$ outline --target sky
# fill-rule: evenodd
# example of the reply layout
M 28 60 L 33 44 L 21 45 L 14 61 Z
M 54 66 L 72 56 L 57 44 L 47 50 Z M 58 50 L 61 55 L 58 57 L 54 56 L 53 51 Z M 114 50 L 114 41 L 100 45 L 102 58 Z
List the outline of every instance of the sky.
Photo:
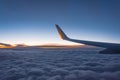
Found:
M 94 41 L 107 42 L 116 43 L 120 43 L 120 0 L 0 0 L 0 42 L 3 43 L 17 44 L 24 43 L 30 45 L 36 45 L 52 43 L 69 44 L 74 44 L 60 39 L 55 27 L 55 24 L 58 24 L 63 30 L 70 38 L 86 40 Z

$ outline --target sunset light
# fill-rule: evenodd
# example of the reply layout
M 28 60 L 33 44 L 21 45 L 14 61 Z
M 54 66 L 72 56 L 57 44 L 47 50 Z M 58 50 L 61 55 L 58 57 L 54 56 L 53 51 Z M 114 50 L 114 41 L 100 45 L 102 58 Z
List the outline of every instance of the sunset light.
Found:
M 0 80 L 120 80 L 120 0 L 0 0 Z
M 113 4 L 103 4 L 102 2 L 98 4 L 96 0 L 93 5 L 92 1 L 85 2 L 80 0 L 64 0 L 49 0 L 46 1 L 42 0 L 43 1 L 39 0 L 32 1 L 34 0 L 29 1 L 25 0 L 9 0 L 2 0 L 0 3 L 0 9 L 2 13 L 0 15 L 1 16 L 0 21 L 0 42 L 2 43 L 15 44 L 19 44 L 23 43 L 29 45 L 40 45 L 48 43 L 57 43 L 70 45 L 68 44 L 74 44 L 66 41 L 65 42 L 60 39 L 55 27 L 55 23 L 61 26 L 62 28 L 71 38 L 84 40 L 88 40 L 113 42 L 118 43 L 120 40 L 119 34 L 120 30 L 119 24 L 120 26 L 118 14 L 114 13 L 115 11 L 119 13 L 119 11 L 120 10 L 116 9 L 120 7 L 111 6 Z M 115 4 L 117 5 L 119 6 L 119 4 Z
M 0 45 L 0 48 L 13 48 L 16 47 L 12 45 L 8 46 L 4 45 Z

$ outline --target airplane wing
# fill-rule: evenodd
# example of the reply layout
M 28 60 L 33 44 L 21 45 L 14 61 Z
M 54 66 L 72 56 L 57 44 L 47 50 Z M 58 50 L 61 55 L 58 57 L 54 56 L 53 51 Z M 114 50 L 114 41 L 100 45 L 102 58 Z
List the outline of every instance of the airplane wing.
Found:
M 60 36 L 63 40 L 72 41 L 73 42 L 80 43 L 84 44 L 89 45 L 100 47 L 106 48 L 109 49 L 107 48 L 114 50 L 112 49 L 117 49 L 118 50 L 119 49 L 120 51 L 120 44 L 114 43 L 101 42 L 91 41 L 82 40 L 72 39 L 68 37 L 67 36 L 57 24 L 56 23 L 56 27 L 58 32 Z

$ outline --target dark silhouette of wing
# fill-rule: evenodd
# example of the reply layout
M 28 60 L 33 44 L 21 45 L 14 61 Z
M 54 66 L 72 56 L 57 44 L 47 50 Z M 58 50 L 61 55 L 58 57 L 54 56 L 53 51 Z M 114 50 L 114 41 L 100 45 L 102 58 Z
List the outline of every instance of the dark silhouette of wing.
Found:
M 118 53 L 120 50 L 120 44 L 114 43 L 101 42 L 91 41 L 82 40 L 72 39 L 68 37 L 67 36 L 57 24 L 56 23 L 56 27 L 58 32 L 60 36 L 63 40 L 72 41 L 73 42 L 80 43 L 84 44 L 89 45 L 100 47 L 107 48 L 107 51 L 109 49 L 113 51 L 113 50 L 117 50 Z

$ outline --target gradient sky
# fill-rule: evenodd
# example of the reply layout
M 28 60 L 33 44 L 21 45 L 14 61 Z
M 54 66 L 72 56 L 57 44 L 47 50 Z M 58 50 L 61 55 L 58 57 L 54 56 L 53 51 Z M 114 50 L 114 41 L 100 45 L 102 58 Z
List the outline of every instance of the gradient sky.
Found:
M 31 45 L 36 45 L 50 43 L 57 43 L 70 44 L 69 42 L 61 40 L 59 37 L 57 32 L 55 28 L 55 24 L 56 24 L 60 25 L 63 30 L 69 37 L 77 39 L 88 40 L 94 41 L 111 42 L 119 43 L 120 41 L 120 0 L 0 0 L 0 42 L 3 43 L 7 43 L 14 44 L 23 43 Z

